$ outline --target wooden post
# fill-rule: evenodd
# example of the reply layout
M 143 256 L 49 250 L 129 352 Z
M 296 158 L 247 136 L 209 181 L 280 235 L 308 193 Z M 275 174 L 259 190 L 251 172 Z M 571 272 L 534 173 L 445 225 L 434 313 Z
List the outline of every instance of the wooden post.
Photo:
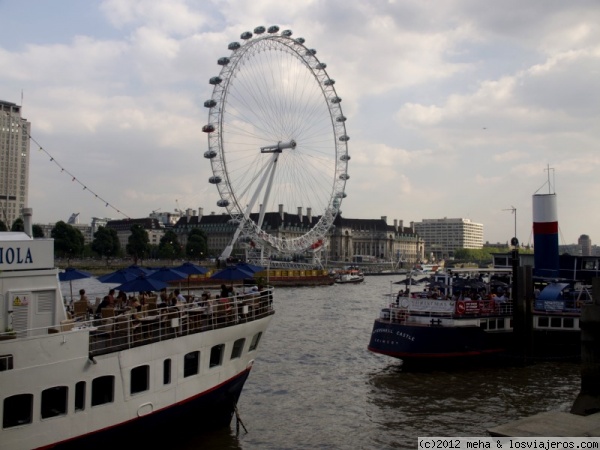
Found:
M 571 409 L 571 413 L 586 416 L 600 411 L 600 278 L 594 278 L 592 281 L 592 290 L 593 304 L 584 306 L 582 312 L 580 320 L 581 336 L 581 389 Z

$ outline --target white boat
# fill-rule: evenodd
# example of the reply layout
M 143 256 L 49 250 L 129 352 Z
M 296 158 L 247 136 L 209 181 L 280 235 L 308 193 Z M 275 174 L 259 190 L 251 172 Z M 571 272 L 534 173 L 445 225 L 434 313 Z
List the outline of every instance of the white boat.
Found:
M 353 284 L 360 283 L 364 281 L 364 274 L 360 272 L 356 271 L 348 271 L 346 272 L 339 272 L 336 276 L 334 280 L 338 284 L 344 284 L 348 283 Z
M 190 425 L 192 430 L 229 426 L 240 394 L 254 362 L 261 339 L 272 319 L 272 288 L 266 288 L 254 298 L 234 299 L 227 310 L 222 307 L 207 308 L 197 304 L 182 309 L 149 311 L 141 316 L 125 315 L 88 321 L 69 319 L 65 309 L 58 278 L 59 269 L 54 267 L 53 239 L 31 239 L 31 210 L 25 210 L 25 232 L 0 232 L 0 393 L 0 447 L 8 449 L 69 448 L 105 447 L 118 442 L 131 442 L 133 437 L 146 435 L 154 426 L 171 433 Z

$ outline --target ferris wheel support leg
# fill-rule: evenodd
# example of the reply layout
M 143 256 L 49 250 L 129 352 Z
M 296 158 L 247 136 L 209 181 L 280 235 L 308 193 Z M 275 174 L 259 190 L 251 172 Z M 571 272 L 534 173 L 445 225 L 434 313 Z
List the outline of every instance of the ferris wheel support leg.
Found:
M 233 250 L 233 247 L 239 236 L 244 226 L 245 221 L 249 216 L 251 211 L 255 204 L 267 178 L 270 178 L 265 196 L 265 200 L 263 203 L 260 214 L 260 218 L 258 223 L 259 229 L 262 225 L 266 205 L 269 195 L 269 191 L 271 187 L 276 165 L 278 158 L 278 154 L 274 152 L 272 162 L 267 168 L 254 194 L 244 213 L 244 220 L 241 221 L 236 230 L 229 245 L 227 245 L 219 258 L 220 260 L 224 260 L 230 257 Z

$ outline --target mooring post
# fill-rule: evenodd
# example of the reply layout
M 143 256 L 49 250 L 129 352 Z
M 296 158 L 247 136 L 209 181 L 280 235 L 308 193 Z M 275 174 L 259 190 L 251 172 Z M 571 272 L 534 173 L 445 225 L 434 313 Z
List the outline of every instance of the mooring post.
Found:
M 592 290 L 593 304 L 583 306 L 580 319 L 581 337 L 581 386 L 580 391 L 571 409 L 571 413 L 586 416 L 600 411 L 600 278 L 594 278 L 592 281 Z

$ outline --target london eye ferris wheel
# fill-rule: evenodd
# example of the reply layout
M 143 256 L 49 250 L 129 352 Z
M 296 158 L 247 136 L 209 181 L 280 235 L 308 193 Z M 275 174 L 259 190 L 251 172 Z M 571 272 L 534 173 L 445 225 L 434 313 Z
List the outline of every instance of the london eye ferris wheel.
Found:
M 293 38 L 291 30 L 280 31 L 278 26 L 259 27 L 241 34 L 241 42 L 229 43 L 230 55 L 219 58 L 220 74 L 210 79 L 213 89 L 212 97 L 203 104 L 208 108 L 208 123 L 202 128 L 208 135 L 208 149 L 203 156 L 210 160 L 213 174 L 208 181 L 217 187 L 220 197 L 217 206 L 224 208 L 238 226 L 234 239 L 222 256 L 228 257 L 234 242 L 241 236 L 254 244 L 278 253 L 299 253 L 319 245 L 330 228 L 340 209 L 348 177 L 347 168 L 349 159 L 345 121 L 339 97 L 323 62 L 317 58 L 315 49 L 308 48 L 301 37 Z M 315 219 L 303 232 L 283 237 L 262 228 L 266 212 L 279 211 L 283 208 L 295 214 L 311 216 Z

